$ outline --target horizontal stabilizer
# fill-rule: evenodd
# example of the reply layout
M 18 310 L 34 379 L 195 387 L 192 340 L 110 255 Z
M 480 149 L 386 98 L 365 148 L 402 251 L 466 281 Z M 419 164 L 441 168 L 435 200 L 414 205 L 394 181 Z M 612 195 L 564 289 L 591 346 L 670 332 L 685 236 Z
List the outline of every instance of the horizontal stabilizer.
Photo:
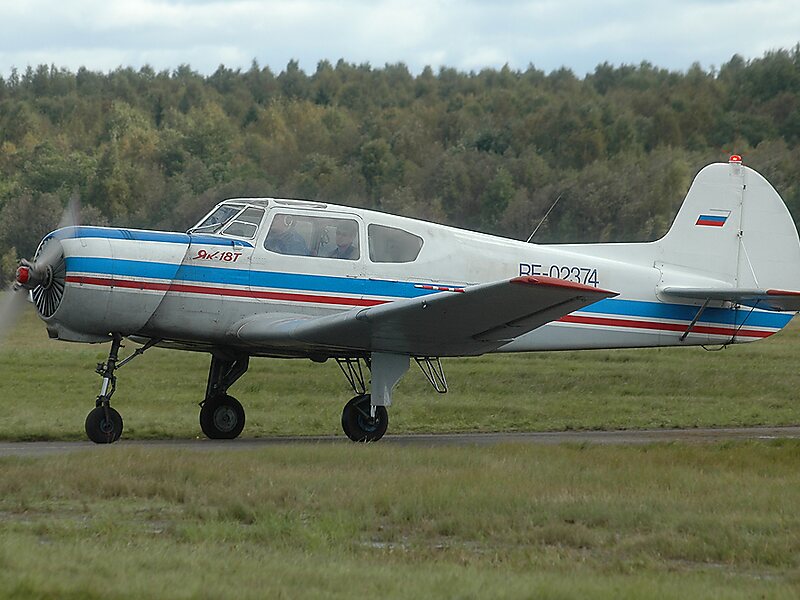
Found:
M 780 311 L 800 311 L 800 291 L 791 291 L 772 289 L 714 288 L 687 288 L 671 286 L 662 289 L 661 293 L 668 296 L 679 298 L 728 302 L 767 310 Z
M 232 332 L 239 340 L 257 347 L 286 346 L 333 355 L 352 354 L 353 350 L 371 352 L 375 351 L 425 356 L 451 356 L 479 354 L 493 350 L 519 336 L 581 308 L 618 293 L 544 276 L 528 276 L 443 291 L 420 297 L 404 299 L 366 308 L 356 308 L 339 314 L 322 317 L 291 317 L 276 319 L 274 314 L 252 317 L 238 324 Z

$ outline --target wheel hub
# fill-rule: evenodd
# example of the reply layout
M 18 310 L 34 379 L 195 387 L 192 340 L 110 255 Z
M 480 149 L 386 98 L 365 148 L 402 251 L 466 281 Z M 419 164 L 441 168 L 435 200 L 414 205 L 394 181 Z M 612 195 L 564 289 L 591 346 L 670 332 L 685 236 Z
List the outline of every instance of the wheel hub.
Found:
M 374 420 L 371 420 L 371 422 L 365 422 L 359 418 L 359 427 L 366 432 L 374 432 L 377 428 Z
M 213 422 L 215 426 L 219 431 L 226 432 L 233 430 L 237 423 L 237 417 L 235 412 L 230 406 L 221 406 L 214 411 L 213 418 Z
M 372 432 L 376 430 L 380 424 L 380 420 L 376 417 L 371 417 L 368 412 L 365 416 L 362 411 L 359 411 L 357 418 L 358 424 L 364 431 L 368 432 Z

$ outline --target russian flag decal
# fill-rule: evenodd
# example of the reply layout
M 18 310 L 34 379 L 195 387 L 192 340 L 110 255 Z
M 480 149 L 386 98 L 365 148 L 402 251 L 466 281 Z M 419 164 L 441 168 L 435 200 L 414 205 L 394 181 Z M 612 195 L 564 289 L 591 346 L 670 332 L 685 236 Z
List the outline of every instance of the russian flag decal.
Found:
M 730 214 L 730 211 L 714 210 L 710 211 L 710 213 L 717 213 L 715 214 L 700 214 L 696 222 L 696 226 L 723 227 L 725 224 Z

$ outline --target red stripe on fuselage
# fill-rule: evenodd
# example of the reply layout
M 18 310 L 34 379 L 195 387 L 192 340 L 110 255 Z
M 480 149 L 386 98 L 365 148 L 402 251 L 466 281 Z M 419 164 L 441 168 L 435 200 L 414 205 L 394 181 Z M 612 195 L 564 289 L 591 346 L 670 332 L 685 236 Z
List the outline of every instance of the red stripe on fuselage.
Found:
M 640 329 L 650 329 L 666 331 L 685 332 L 688 325 L 676 323 L 666 323 L 602 317 L 593 317 L 571 314 L 560 318 L 558 322 L 631 328 Z M 695 324 L 690 333 L 703 333 L 711 335 L 730 336 L 735 335 L 740 336 L 764 338 L 774 334 L 774 331 L 745 330 L 741 329 L 737 331 L 733 329 Z
M 279 292 L 255 291 L 251 290 L 201 286 L 171 283 L 172 284 L 81 276 L 67 276 L 66 281 L 70 283 L 137 289 L 190 293 L 276 300 L 307 302 L 354 306 L 371 306 L 381 304 L 387 301 L 356 298 L 325 296 L 321 295 Z

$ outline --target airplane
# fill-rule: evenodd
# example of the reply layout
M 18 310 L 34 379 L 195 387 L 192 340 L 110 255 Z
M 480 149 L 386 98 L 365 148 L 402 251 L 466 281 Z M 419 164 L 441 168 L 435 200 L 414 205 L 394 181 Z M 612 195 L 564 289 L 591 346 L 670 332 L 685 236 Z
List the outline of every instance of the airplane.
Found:
M 211 361 L 199 418 L 202 431 L 211 439 L 235 439 L 245 426 L 245 410 L 228 391 L 247 371 L 251 357 L 306 358 L 316 362 L 336 360 L 355 395 L 342 410 L 342 431 L 354 442 L 375 442 L 385 434 L 394 387 L 415 361 L 437 393 L 448 389 L 440 358 L 490 353 L 735 344 L 763 339 L 782 329 L 800 308 L 800 240 L 784 201 L 765 178 L 733 155 L 727 163 L 708 164 L 696 176 L 669 231 L 658 241 L 637 243 L 567 244 L 538 245 L 378 212 L 321 202 L 275 198 L 232 198 L 218 204 L 186 233 L 71 225 L 44 236 L 32 261 L 21 260 L 15 276 L 17 293 L 31 299 L 51 338 L 74 342 L 111 344 L 107 360 L 96 367 L 103 384 L 84 425 L 89 439 L 100 444 L 119 440 L 124 421 L 111 404 L 118 369 L 153 347 L 210 353 Z M 129 357 L 119 358 L 124 338 L 139 345 Z

